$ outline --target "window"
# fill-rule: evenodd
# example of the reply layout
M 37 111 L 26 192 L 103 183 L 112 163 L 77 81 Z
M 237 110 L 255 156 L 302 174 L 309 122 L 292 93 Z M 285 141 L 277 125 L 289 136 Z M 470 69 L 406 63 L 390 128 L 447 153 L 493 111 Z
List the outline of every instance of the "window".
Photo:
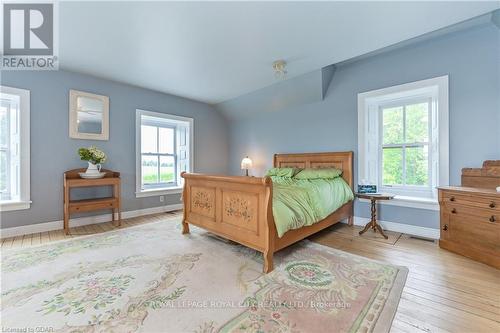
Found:
M 432 209 L 436 208 L 437 193 L 436 186 L 447 185 L 449 177 L 448 160 L 448 77 L 444 76 L 364 93 L 358 95 L 358 115 L 359 181 L 378 185 L 379 191 L 395 193 L 398 200 L 407 202 L 403 205 L 423 207 L 421 205 L 408 203 L 412 201 L 419 203 L 432 202 Z
M 429 119 L 431 112 L 431 101 L 402 101 L 394 105 L 380 107 L 381 140 L 380 149 L 381 153 L 380 166 L 381 173 L 379 183 L 384 187 L 411 187 L 416 190 L 421 189 L 428 191 L 433 182 L 431 169 L 432 159 L 429 153 L 430 123 Z
M 182 188 L 182 179 L 180 175 L 183 171 L 192 172 L 192 135 L 193 119 L 160 113 L 141 110 L 137 110 L 136 119 L 136 136 L 137 168 L 136 173 L 137 177 L 136 181 L 137 185 L 136 196 L 140 197 L 147 196 L 160 195 L 175 192 L 180 192 Z
M 26 209 L 30 208 L 30 163 L 29 159 L 30 155 L 29 139 L 30 103 L 30 91 L 4 86 L 0 86 L 0 194 L 0 211 Z

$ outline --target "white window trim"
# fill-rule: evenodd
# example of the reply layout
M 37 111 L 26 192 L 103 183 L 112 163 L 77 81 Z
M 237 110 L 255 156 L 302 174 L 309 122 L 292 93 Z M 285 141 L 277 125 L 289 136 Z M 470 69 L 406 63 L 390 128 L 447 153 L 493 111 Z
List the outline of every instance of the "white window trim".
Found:
M 171 187 L 167 189 L 154 189 L 148 190 L 136 191 L 136 198 L 150 197 L 155 196 L 166 195 L 171 194 L 182 193 L 183 189 L 183 187 L 179 186 L 174 186 L 176 187 Z
M 374 162 L 369 160 L 368 155 L 369 144 L 368 140 L 373 130 L 373 125 L 368 118 L 369 106 L 373 101 L 389 95 L 391 99 L 396 99 L 398 95 L 403 95 L 408 91 L 426 90 L 430 87 L 435 87 L 437 94 L 437 113 L 439 128 L 438 133 L 439 165 L 437 186 L 444 186 L 449 185 L 449 87 L 448 89 L 449 77 L 446 75 L 444 76 L 418 81 L 390 87 L 362 93 L 358 94 L 358 180 L 366 179 L 375 184 L 379 185 L 378 173 L 378 167 L 372 167 L 370 172 L 370 164 Z M 396 195 L 394 199 L 390 201 L 381 201 L 380 203 L 388 205 L 408 207 L 432 210 L 438 210 L 437 196 L 431 199 L 416 197 Z
M 173 186 L 168 188 L 150 189 L 143 190 L 141 187 L 142 180 L 141 165 L 141 134 L 140 130 L 141 126 L 141 116 L 148 116 L 161 118 L 165 118 L 171 120 L 176 120 L 185 122 L 189 122 L 190 131 L 189 136 L 190 143 L 189 146 L 189 168 L 191 173 L 193 171 L 194 163 L 194 118 L 185 117 L 163 113 L 144 110 L 140 109 L 136 109 L 136 124 L 135 122 L 136 132 L 136 190 L 135 194 L 137 198 L 156 196 L 178 193 L 182 193 L 183 189 L 183 186 Z
M 8 200 L 0 201 L 0 211 L 9 211 L 29 209 L 32 202 L 30 199 L 30 91 L 28 90 L 5 86 L 0 86 L 0 95 L 3 94 L 16 95 L 20 96 L 20 108 L 19 112 L 20 126 L 20 141 L 19 145 L 20 153 L 20 200 Z

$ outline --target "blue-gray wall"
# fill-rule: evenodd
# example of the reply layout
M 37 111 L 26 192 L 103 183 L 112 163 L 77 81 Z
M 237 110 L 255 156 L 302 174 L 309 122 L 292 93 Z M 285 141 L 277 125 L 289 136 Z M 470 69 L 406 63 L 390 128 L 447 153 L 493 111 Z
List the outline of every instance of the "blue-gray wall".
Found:
M 266 112 L 256 109 L 252 115 L 230 116 L 228 121 L 208 105 L 173 96 L 80 74 L 65 72 L 2 72 L 1 84 L 31 90 L 31 198 L 34 202 L 29 210 L 1 213 L 1 227 L 5 228 L 62 219 L 62 174 L 65 170 L 86 166 L 77 157 L 76 150 L 82 146 L 97 145 L 109 154 L 109 162 L 104 167 L 121 171 L 123 180 L 123 207 L 125 211 L 160 206 L 159 197 L 135 199 L 135 108 L 193 117 L 195 121 L 195 172 L 241 174 L 239 164 L 243 156 L 250 155 L 255 163 L 254 173 L 260 175 L 271 165 L 273 153 L 320 151 L 357 150 L 357 93 L 443 75 L 450 76 L 450 176 L 452 184 L 459 184 L 461 167 L 479 166 L 484 159 L 500 159 L 500 33 L 495 25 L 489 24 L 422 42 L 339 66 L 336 70 L 324 101 L 315 103 Z M 71 88 L 110 96 L 110 141 L 75 140 L 68 137 L 68 93 Z M 381 219 L 429 227 L 438 227 L 438 212 L 415 209 L 384 206 L 381 210 Z M 368 216 L 368 208 L 363 204 L 356 204 L 356 216 Z M 179 204 L 179 195 L 169 195 L 164 204 Z
M 231 174 L 242 174 L 239 165 L 242 157 L 249 155 L 256 164 L 254 174 L 261 175 L 271 166 L 273 153 L 336 151 L 352 150 L 357 154 L 357 93 L 449 74 L 450 110 L 450 184 L 460 184 L 461 167 L 479 167 L 484 159 L 500 159 L 500 32 L 495 25 L 489 23 L 483 25 L 414 44 L 338 66 L 334 75 L 325 99 L 321 102 L 288 108 L 272 112 L 255 111 L 253 117 L 240 117 L 229 113 L 230 125 L 229 141 L 230 145 L 229 161 Z M 438 213 L 434 211 L 388 206 L 383 206 L 380 212 L 383 220 L 434 228 L 438 227 Z M 355 215 L 368 217 L 369 210 L 367 205 L 356 203 Z M 355 169 L 355 181 L 357 182 L 357 163 Z M 243 97 L 242 102 L 249 102 Z
M 180 203 L 180 194 L 168 195 L 164 203 L 160 203 L 159 197 L 135 198 L 135 108 L 190 117 L 194 118 L 194 166 L 196 172 L 223 173 L 227 171 L 228 142 L 226 120 L 209 105 L 178 97 L 80 74 L 62 71 L 55 72 L 3 71 L 0 84 L 30 90 L 31 94 L 31 198 L 32 202 L 31 209 L 18 211 L 1 212 L 1 227 L 5 228 L 58 220 L 62 220 L 62 175 L 65 170 L 87 166 L 84 162 L 79 160 L 77 149 L 83 146 L 96 145 L 108 154 L 108 161 L 103 167 L 121 172 L 122 180 L 122 197 L 123 211 L 128 211 L 164 205 Z M 68 101 L 70 89 L 74 89 L 109 96 L 110 100 L 110 141 L 95 141 L 70 139 L 68 132 Z

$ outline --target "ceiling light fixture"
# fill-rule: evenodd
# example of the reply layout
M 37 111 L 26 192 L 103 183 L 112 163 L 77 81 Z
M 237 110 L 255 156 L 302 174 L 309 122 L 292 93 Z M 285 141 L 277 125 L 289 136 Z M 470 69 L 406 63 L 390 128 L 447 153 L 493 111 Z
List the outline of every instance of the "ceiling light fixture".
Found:
M 287 73 L 286 68 L 285 70 L 287 64 L 285 60 L 278 60 L 274 61 L 272 66 L 274 71 L 274 76 L 275 74 L 276 79 L 283 79 L 285 78 Z

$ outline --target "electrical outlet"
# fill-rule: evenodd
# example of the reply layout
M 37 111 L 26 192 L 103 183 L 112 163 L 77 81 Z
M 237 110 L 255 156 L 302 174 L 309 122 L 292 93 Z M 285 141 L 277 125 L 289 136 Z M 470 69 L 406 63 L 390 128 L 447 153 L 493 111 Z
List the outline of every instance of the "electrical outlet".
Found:
M 164 196 L 160 196 L 160 202 L 164 202 Z

